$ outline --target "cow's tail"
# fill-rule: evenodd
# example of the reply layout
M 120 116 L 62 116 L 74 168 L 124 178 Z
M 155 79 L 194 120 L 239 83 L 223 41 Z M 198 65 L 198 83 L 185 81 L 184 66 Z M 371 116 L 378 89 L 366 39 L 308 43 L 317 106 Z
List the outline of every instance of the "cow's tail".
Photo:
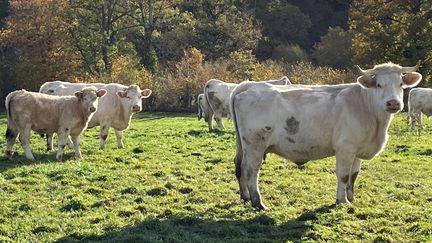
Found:
M 7 95 L 6 99 L 5 100 L 5 105 L 7 117 L 7 129 L 5 134 L 6 140 L 7 140 L 16 136 L 17 130 L 15 123 L 12 118 L 11 106 L 12 104 L 13 98 L 20 93 L 25 92 L 25 90 L 20 90 L 18 91 L 14 91 Z
M 212 103 L 209 98 L 209 93 L 208 91 L 210 86 L 213 81 L 212 79 L 208 81 L 207 81 L 204 87 L 204 95 L 207 102 L 209 106 L 209 108 L 212 114 L 213 113 L 214 113 L 215 108 L 213 107 Z
M 198 117 L 198 119 L 199 121 L 202 117 L 203 112 L 203 108 L 201 103 L 202 101 L 203 95 L 199 95 L 198 98 L 198 115 L 197 113 Z
M 236 140 L 236 154 L 234 158 L 235 170 L 235 172 L 237 180 L 240 180 L 241 174 L 241 167 L 243 155 L 243 150 L 241 140 L 241 135 L 239 130 L 237 113 L 236 110 L 235 105 L 236 95 L 247 90 L 248 86 L 247 83 L 244 83 L 239 85 L 235 88 L 231 94 L 230 99 L 230 111 L 235 130 Z

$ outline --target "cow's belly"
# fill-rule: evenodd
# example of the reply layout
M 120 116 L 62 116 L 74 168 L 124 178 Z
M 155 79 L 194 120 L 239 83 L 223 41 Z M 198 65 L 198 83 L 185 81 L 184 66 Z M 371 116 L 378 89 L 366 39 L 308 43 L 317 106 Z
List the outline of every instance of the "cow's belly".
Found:
M 313 160 L 317 160 L 332 156 L 334 155 L 334 150 L 331 145 L 330 141 L 324 141 L 321 137 L 321 141 L 312 139 L 304 139 L 300 137 L 293 137 L 285 142 L 281 142 L 275 147 L 274 152 L 275 153 L 297 164 L 303 164 L 309 161 Z
M 428 117 L 432 115 L 432 107 L 428 107 L 424 108 L 421 110 L 423 114 L 424 114 Z
M 129 124 L 129 122 L 127 121 L 123 121 L 115 120 L 113 121 L 111 126 L 115 129 L 119 131 L 122 131 L 128 128 Z

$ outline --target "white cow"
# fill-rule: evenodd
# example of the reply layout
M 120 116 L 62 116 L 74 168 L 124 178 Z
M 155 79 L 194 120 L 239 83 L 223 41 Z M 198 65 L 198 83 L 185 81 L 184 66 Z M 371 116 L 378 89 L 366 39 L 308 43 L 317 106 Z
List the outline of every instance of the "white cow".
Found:
M 104 149 L 110 126 L 114 128 L 117 141 L 118 148 L 124 148 L 123 137 L 123 131 L 128 128 L 133 114 L 142 110 L 142 99 L 147 98 L 151 95 L 152 91 L 148 89 L 141 90 L 137 85 L 126 86 L 121 84 L 112 83 L 108 84 L 103 84 L 99 87 L 107 90 L 107 94 L 99 100 L 97 111 L 89 122 L 88 127 L 89 128 L 100 126 L 100 138 L 99 149 Z M 59 84 L 57 89 L 49 89 L 47 90 L 55 90 L 49 93 L 53 95 L 67 95 L 74 92 L 77 87 L 77 84 L 64 82 Z M 52 134 L 47 134 L 47 148 L 48 150 L 52 149 Z M 79 86 L 94 85 L 92 84 L 80 84 Z
M 197 115 L 199 120 L 204 117 L 204 121 L 207 122 L 208 122 L 208 118 L 209 120 L 213 115 L 213 113 L 209 106 L 204 94 L 199 94 L 197 98 L 198 113 Z
M 404 88 L 417 86 L 423 76 L 415 71 L 417 67 L 404 67 L 391 63 L 376 65 L 373 69 L 361 70 L 363 75 L 357 78 L 357 83 L 334 85 L 325 85 L 309 86 L 305 85 L 279 86 L 273 86 L 263 83 L 250 82 L 239 85 L 232 93 L 230 106 L 236 131 L 237 149 L 234 161 L 236 166 L 236 176 L 239 182 L 241 198 L 252 203 L 257 209 L 265 209 L 260 196 L 258 185 L 258 176 L 263 157 L 268 153 L 274 153 L 290 160 L 299 165 L 311 160 L 316 160 L 336 155 L 337 191 L 337 203 L 348 203 L 354 200 L 354 183 L 360 170 L 361 159 L 371 159 L 383 150 L 387 141 L 387 131 L 393 114 L 402 110 L 403 106 L 402 96 Z
M 428 117 L 432 115 L 432 89 L 428 88 L 414 88 L 409 91 L 408 106 L 408 110 L 409 122 L 413 130 L 416 125 L 421 129 L 423 128 L 422 121 L 422 113 Z
M 30 149 L 29 139 L 31 130 L 51 134 L 57 132 L 59 139 L 56 159 L 61 160 L 68 136 L 70 135 L 74 143 L 75 153 L 76 157 L 81 158 L 81 153 L 79 147 L 79 137 L 81 133 L 87 126 L 89 120 L 97 109 L 98 97 L 104 96 L 107 91 L 103 89 L 97 90 L 92 86 L 76 92 L 74 96 L 64 96 L 60 97 L 22 90 L 11 92 L 6 98 L 5 104 L 7 112 L 8 124 L 6 135 L 7 143 L 6 154 L 7 158 L 12 156 L 12 149 L 18 135 L 26 156 L 29 160 L 34 161 L 35 159 Z
M 82 90 L 84 88 L 88 87 L 93 86 L 97 88 L 100 88 L 106 84 L 102 83 L 73 83 L 62 81 L 49 81 L 51 82 L 46 82 L 40 87 L 39 91 L 40 93 L 56 95 L 59 96 L 72 95 L 75 93 L 74 92 Z
M 220 80 L 215 79 L 211 79 L 207 81 L 204 87 L 204 95 L 208 103 L 213 114 L 210 119 L 207 120 L 209 129 L 210 130 L 214 129 L 212 123 L 213 117 L 221 129 L 225 129 L 222 119 L 223 114 L 227 114 L 227 117 L 230 118 L 230 114 L 229 105 L 231 93 L 238 84 L 234 83 L 227 83 Z M 269 80 L 265 82 L 275 85 L 286 85 L 291 84 L 288 78 L 285 76 L 280 79 L 276 80 Z

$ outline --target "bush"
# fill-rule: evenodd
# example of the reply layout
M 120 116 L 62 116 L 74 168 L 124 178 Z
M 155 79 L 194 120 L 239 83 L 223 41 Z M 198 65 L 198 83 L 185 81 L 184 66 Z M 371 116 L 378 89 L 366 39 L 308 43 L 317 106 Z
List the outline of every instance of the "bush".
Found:
M 280 63 L 275 61 L 269 60 L 260 63 L 256 63 L 254 70 L 252 74 L 251 80 L 255 80 L 259 81 L 263 80 L 278 79 L 284 76 L 288 76 L 285 72 L 284 66 Z
M 298 84 L 304 84 L 308 85 L 313 84 L 337 84 L 355 82 L 357 76 L 354 72 L 326 67 L 315 66 L 308 62 L 298 62 L 298 63 L 291 65 L 287 67 L 288 72 L 288 76 L 293 83 Z
M 230 53 L 229 58 L 229 67 L 228 65 L 229 70 L 237 79 L 242 81 L 245 80 L 251 79 L 257 63 L 257 61 L 255 57 L 250 50 L 245 51 L 241 50 L 240 50 Z
M 306 52 L 298 45 L 278 45 L 278 46 L 274 48 L 272 56 L 273 59 L 282 61 L 288 63 L 295 63 L 301 61 L 306 61 L 308 60 L 308 56 Z
M 179 62 L 174 64 L 172 68 L 168 68 L 163 72 L 161 77 L 152 80 L 151 86 L 154 92 L 152 96 L 154 100 L 153 106 L 150 109 L 162 111 L 194 111 L 197 109 L 196 98 L 198 94 L 203 93 L 203 87 L 208 80 L 214 78 L 220 79 L 226 82 L 235 82 L 235 78 L 228 70 L 228 64 L 221 62 L 204 62 L 204 56 L 197 48 L 192 48 L 185 51 L 183 57 Z

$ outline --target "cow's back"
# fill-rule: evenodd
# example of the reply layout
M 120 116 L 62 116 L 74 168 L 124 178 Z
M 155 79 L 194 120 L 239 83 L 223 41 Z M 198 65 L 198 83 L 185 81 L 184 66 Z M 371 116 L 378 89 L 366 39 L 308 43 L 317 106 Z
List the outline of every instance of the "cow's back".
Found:
M 9 111 L 14 122 L 19 126 L 31 126 L 32 129 L 43 132 L 56 132 L 61 123 L 61 119 L 67 120 L 71 120 L 73 116 L 73 112 L 79 114 L 75 96 L 63 96 L 65 97 L 52 96 L 40 93 L 32 92 L 21 92 L 16 94 L 9 103 Z M 63 118 L 66 114 L 69 118 Z
M 363 99 L 361 88 L 355 84 L 349 85 L 327 86 L 274 86 L 263 83 L 241 84 L 234 90 L 232 100 L 236 118 L 237 126 L 240 132 L 239 138 L 246 136 L 246 143 L 255 144 L 262 146 L 295 162 L 301 163 L 334 155 L 336 149 L 340 146 L 346 146 L 347 142 L 358 146 L 357 151 L 360 157 L 369 157 L 381 149 L 381 142 L 385 137 L 375 138 L 383 134 L 374 135 L 369 133 L 381 128 L 375 127 L 374 118 L 367 110 L 367 106 L 361 103 Z M 367 146 L 360 146 L 360 142 L 367 143 Z

